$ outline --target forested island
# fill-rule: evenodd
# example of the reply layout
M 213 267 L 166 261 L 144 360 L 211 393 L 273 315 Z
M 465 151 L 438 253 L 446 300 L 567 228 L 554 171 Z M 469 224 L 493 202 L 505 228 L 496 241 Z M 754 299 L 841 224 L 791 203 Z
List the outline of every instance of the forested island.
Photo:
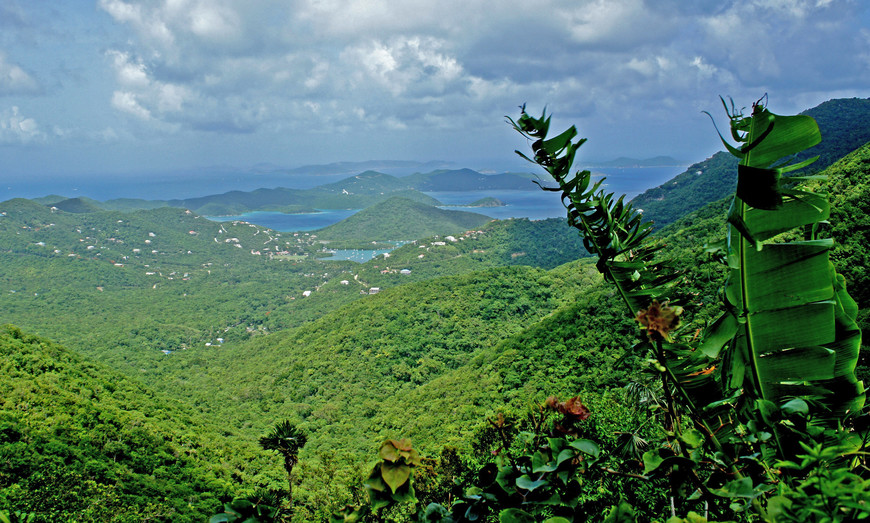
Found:
M 306 191 L 277 188 L 185 200 L 104 202 L 59 196 L 0 202 L 0 376 L 0 521 L 501 521 L 813 521 L 826 515 L 841 522 L 870 517 L 865 392 L 870 373 L 866 343 L 870 304 L 870 99 L 832 100 L 807 111 L 824 139 L 810 147 L 784 146 L 792 165 L 819 156 L 800 173 L 816 176 L 773 183 L 773 202 L 758 202 L 737 173 L 769 171 L 763 147 L 741 157 L 721 152 L 634 199 L 635 214 L 616 197 L 597 196 L 588 180 L 556 179 L 575 203 L 566 220 L 494 220 L 474 212 L 445 210 L 423 192 L 462 183 L 471 191 L 529 183 L 519 175 L 488 178 L 467 169 L 398 177 L 370 171 Z M 204 216 L 266 210 L 288 212 L 354 206 L 364 210 L 337 224 L 318 231 L 280 232 L 242 221 L 214 222 Z M 751 335 L 734 335 L 752 317 L 792 307 L 794 295 L 831 308 L 830 316 L 778 316 L 756 330 L 794 324 L 795 337 L 834 339 L 765 349 L 754 365 Z M 773 243 L 814 247 L 828 257 L 806 272 L 752 280 L 749 268 Z M 393 245 L 402 245 L 365 263 L 321 258 L 325 248 Z M 516 124 L 533 139 L 546 136 L 542 121 L 523 114 Z M 784 138 L 765 128 L 747 139 L 782 140 L 813 130 L 803 127 Z M 750 298 L 769 301 L 747 316 L 738 311 Z M 779 296 L 775 283 L 814 284 Z M 570 135 L 544 166 L 574 144 Z M 760 272 L 781 268 L 781 262 L 765 260 Z M 809 121 L 780 119 L 781 127 Z

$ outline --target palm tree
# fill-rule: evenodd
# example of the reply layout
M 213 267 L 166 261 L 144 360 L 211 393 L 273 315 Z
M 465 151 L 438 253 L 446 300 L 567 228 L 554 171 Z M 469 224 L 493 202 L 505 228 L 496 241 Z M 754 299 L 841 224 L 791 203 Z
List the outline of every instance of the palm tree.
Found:
M 298 452 L 307 443 L 307 435 L 301 430 L 288 420 L 286 420 L 278 423 L 268 435 L 260 438 L 259 443 L 264 450 L 276 450 L 283 456 L 285 469 L 288 475 L 287 505 L 292 507 L 292 471 L 298 460 Z

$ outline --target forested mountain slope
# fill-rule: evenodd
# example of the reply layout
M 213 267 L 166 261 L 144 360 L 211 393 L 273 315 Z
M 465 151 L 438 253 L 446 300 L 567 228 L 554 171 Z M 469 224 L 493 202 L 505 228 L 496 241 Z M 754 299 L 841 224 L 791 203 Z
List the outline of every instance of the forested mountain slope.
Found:
M 459 274 L 491 267 L 524 265 L 549 269 L 587 255 L 580 236 L 575 229 L 567 225 L 566 220 L 557 218 L 535 221 L 524 219 L 492 220 L 479 228 L 466 231 L 460 234 L 426 237 L 398 248 L 387 255 L 380 255 L 371 262 L 362 265 L 357 272 L 360 278 L 373 285 L 382 287 L 399 285 L 409 281 L 420 281 L 440 276 Z M 411 274 L 401 273 L 403 269 L 411 270 Z
M 864 349 L 860 363 L 864 368 L 865 383 L 870 382 L 870 303 L 870 142 L 829 167 L 827 171 L 828 179 L 818 183 L 829 193 L 832 209 L 830 220 L 831 227 L 830 234 L 835 240 L 835 247 L 831 255 L 838 272 L 845 277 L 849 293 L 859 306 L 858 322 L 864 334 L 863 339 Z
M 671 223 L 680 217 L 709 203 L 728 196 L 736 186 L 737 160 L 730 153 L 720 152 L 708 159 L 691 165 L 686 171 L 661 186 L 647 190 L 632 200 L 636 207 L 642 209 L 646 218 L 655 222 L 659 228 Z M 809 170 L 820 171 L 870 140 L 870 99 L 853 98 L 830 100 L 801 113 L 815 118 L 822 133 L 822 143 L 799 153 L 795 158 L 798 162 L 818 155 L 819 159 L 811 166 Z M 712 110 L 713 115 L 718 119 L 722 113 Z
M 0 507 L 38 513 L 38 521 L 150 521 L 203 522 L 223 500 L 236 494 L 244 484 L 273 481 L 262 473 L 276 474 L 266 455 L 241 438 L 231 426 L 218 429 L 197 414 L 190 407 L 154 393 L 103 366 L 94 364 L 51 342 L 8 326 L 0 328 L 0 457 Z
M 385 201 L 367 208 L 335 224 L 316 231 L 318 238 L 327 240 L 334 239 L 353 239 L 357 241 L 410 240 L 437 235 L 458 234 L 470 229 L 479 227 L 491 220 L 488 216 L 473 212 L 445 210 L 429 205 L 394 196 Z
M 25 199 L 0 202 L 0 290 L 3 305 L 0 320 L 51 338 L 127 372 L 140 373 L 165 357 L 161 351 L 179 351 L 215 342 L 217 337 L 230 341 L 245 339 L 258 332 L 287 325 L 291 320 L 281 312 L 293 304 L 296 297 L 328 280 L 333 272 L 353 262 L 331 262 L 327 266 L 307 255 L 319 249 L 307 235 L 285 235 L 243 222 L 216 223 L 180 209 L 164 208 L 133 213 L 103 212 L 76 214 L 53 210 Z
M 364 264 L 316 260 L 308 255 L 322 247 L 308 235 L 283 235 L 244 223 L 215 224 L 176 208 L 127 214 L 110 212 L 66 213 L 24 199 L 0 203 L 0 293 L 4 306 L 1 319 L 36 328 L 191 407 L 176 415 L 158 394 L 151 407 L 137 394 L 123 395 L 123 407 L 93 407 L 119 417 L 119 432 L 133 410 L 183 421 L 150 440 L 161 460 L 139 487 L 143 492 L 164 475 L 157 468 L 188 465 L 166 461 L 187 427 L 200 427 L 203 439 L 215 433 L 198 415 L 239 429 L 239 459 L 259 459 L 252 443 L 280 420 L 291 419 L 310 435 L 296 472 L 298 521 L 317 521 L 353 498 L 382 439 L 410 435 L 427 456 L 437 455 L 446 444 L 459 447 L 470 460 L 486 460 L 499 445 L 486 419 L 500 410 L 523 412 L 549 395 L 581 396 L 594 413 L 587 427 L 604 444 L 614 443 L 616 431 L 633 430 L 639 422 L 622 388 L 628 381 L 644 379 L 646 356 L 633 349 L 639 330 L 609 286 L 604 285 L 590 259 L 551 268 L 558 263 L 585 254 L 571 229 L 572 244 L 553 246 L 566 237 L 565 222 L 516 220 L 489 223 L 452 238 L 430 236 Z M 724 269 L 703 247 L 723 238 L 728 201 L 720 199 L 680 217 L 656 234 L 684 271 L 679 294 L 686 296 L 685 329 L 702 328 L 718 309 Z M 867 145 L 827 169 L 833 205 L 831 232 L 840 245 L 832 256 L 862 308 L 867 308 L 867 221 L 870 150 Z M 10 396 L 54 385 L 63 403 L 87 414 L 94 402 L 106 400 L 100 371 L 87 371 L 71 381 L 53 374 L 56 362 L 31 372 L 30 361 L 74 358 L 43 341 L 12 332 L 5 339 L 15 361 L 10 367 L 17 377 Z M 74 418 L 74 429 L 52 433 L 28 425 L 17 400 L 3 406 L 3 445 L 24 441 L 20 434 L 65 450 L 68 468 L 94 460 L 93 471 L 116 470 L 102 462 L 86 437 L 93 425 Z M 267 475 L 254 477 L 214 450 L 211 458 L 254 486 L 274 481 L 274 466 L 261 462 Z M 215 500 L 198 491 L 199 475 L 178 471 L 187 484 L 198 511 Z M 93 494 L 110 507 L 115 492 L 129 493 L 122 481 Z M 27 468 L 16 468 L 0 480 L 25 485 Z M 44 416 L 64 424 L 69 416 L 52 407 Z M 36 448 L 46 463 L 56 463 L 54 453 Z M 237 445 L 234 430 L 226 429 L 227 445 Z M 79 484 L 102 477 L 89 469 Z M 41 344 L 50 348 L 48 358 L 32 348 Z M 218 496 L 233 489 L 219 482 Z M 297 254 L 279 254 L 293 245 Z
M 297 494 L 301 504 L 310 503 L 315 511 L 347 502 L 350 491 L 324 498 L 324 491 L 337 485 L 353 486 L 375 443 L 382 438 L 409 431 L 407 416 L 387 420 L 382 411 L 404 404 L 409 393 L 451 371 L 467 365 L 477 353 L 524 329 L 566 304 L 595 276 L 587 272 L 554 275 L 538 269 L 520 267 L 495 269 L 405 285 L 363 298 L 303 326 L 256 338 L 243 345 L 224 346 L 207 353 L 187 350 L 169 357 L 158 378 L 179 397 L 191 399 L 212 415 L 233 425 L 247 426 L 252 437 L 265 432 L 274 421 L 286 418 L 301 420 L 301 426 L 310 436 L 299 457 L 307 471 Z M 453 413 L 428 410 L 426 423 L 452 426 L 478 416 L 489 406 L 453 406 Z M 429 434 L 416 433 L 423 448 L 437 450 L 442 443 Z M 460 394 L 477 385 L 467 382 L 448 396 Z M 406 407 L 411 410 L 425 409 L 425 403 Z

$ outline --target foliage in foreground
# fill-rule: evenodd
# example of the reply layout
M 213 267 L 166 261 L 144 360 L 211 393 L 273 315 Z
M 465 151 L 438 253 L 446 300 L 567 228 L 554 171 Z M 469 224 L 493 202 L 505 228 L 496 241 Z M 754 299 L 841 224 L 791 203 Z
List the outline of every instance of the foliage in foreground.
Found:
M 731 153 L 740 158 L 738 188 L 728 219 L 729 229 L 722 255 L 731 272 L 725 288 L 724 314 L 708 328 L 688 336 L 679 329 L 680 297 L 672 285 L 679 275 L 655 256 L 660 247 L 644 242 L 652 230 L 630 206 L 593 186 L 588 171 L 568 175 L 576 152 L 585 140 L 574 142 L 575 128 L 548 140 L 549 117 L 533 118 L 524 113 L 513 126 L 533 141 L 534 160 L 558 181 L 571 224 L 580 230 L 588 250 L 599 256 L 598 267 L 645 330 L 648 338 L 635 347 L 649 354 L 659 371 L 663 398 L 658 404 L 663 431 L 642 457 L 643 473 L 632 473 L 610 465 L 594 440 L 563 438 L 590 414 L 578 399 L 548 401 L 549 408 L 565 416 L 561 421 L 518 434 L 519 452 L 501 454 L 494 467 L 449 507 L 433 502 L 416 514 L 419 521 L 461 522 L 498 517 L 498 521 L 560 523 L 599 517 L 607 521 L 636 521 L 635 509 L 623 501 L 597 515 L 579 507 L 579 482 L 593 470 L 645 480 L 668 479 L 672 521 L 707 521 L 707 516 L 768 521 L 853 521 L 870 517 L 870 495 L 866 454 L 868 439 L 863 386 L 854 373 L 861 346 L 856 307 L 828 258 L 833 242 L 819 236 L 819 223 L 827 219 L 831 210 L 825 196 L 794 188 L 803 178 L 781 176 L 810 164 L 812 159 L 788 165 L 787 158 L 819 142 L 819 130 L 812 118 L 774 116 L 758 101 L 749 117 L 727 106 L 732 138 L 743 144 L 739 149 L 722 140 Z M 337 512 L 332 521 L 357 521 L 394 502 L 414 501 L 410 473 L 416 462 L 403 463 L 402 482 L 377 476 L 391 468 L 375 468 L 368 483 L 370 504 Z M 704 516 L 689 510 L 686 520 L 678 518 L 675 508 L 702 502 Z M 511 448 L 502 419 L 496 425 L 506 446 Z M 793 230 L 803 231 L 804 239 L 793 239 Z M 637 442 L 637 434 L 626 437 L 627 443 Z

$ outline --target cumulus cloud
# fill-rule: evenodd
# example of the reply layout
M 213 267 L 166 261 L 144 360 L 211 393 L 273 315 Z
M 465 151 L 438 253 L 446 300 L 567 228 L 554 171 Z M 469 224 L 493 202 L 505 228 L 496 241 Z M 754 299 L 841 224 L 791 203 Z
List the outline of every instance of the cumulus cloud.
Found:
M 26 144 L 45 140 L 45 135 L 39 128 L 38 124 L 34 119 L 23 116 L 17 106 L 13 106 L 11 109 L 0 111 L 0 143 L 15 144 Z
M 0 50 L 0 95 L 19 95 L 36 94 L 41 90 L 37 81 L 27 72 L 17 64 L 10 62 L 4 53 Z
M 131 115 L 142 121 L 163 120 L 169 122 L 174 121 L 175 116 L 183 112 L 185 104 L 194 97 L 186 85 L 161 81 L 154 79 L 143 62 L 133 58 L 127 53 L 116 51 L 109 51 L 108 55 L 112 62 L 116 75 L 118 86 L 122 89 L 114 91 L 111 101 L 112 107 L 123 113 Z
M 144 124 L 202 131 L 247 133 L 262 130 L 346 131 L 354 129 L 466 128 L 484 123 L 498 125 L 504 112 L 523 102 L 547 104 L 565 115 L 604 115 L 614 121 L 645 116 L 651 121 L 680 106 L 706 107 L 715 96 L 769 90 L 788 97 L 831 88 L 843 89 L 870 81 L 864 61 L 869 54 L 866 38 L 842 36 L 859 34 L 857 16 L 867 8 L 855 0 L 737 0 L 725 4 L 712 0 L 542 0 L 534 5 L 521 1 L 431 0 L 251 0 L 241 3 L 224 0 L 99 0 L 99 7 L 128 32 L 129 39 L 107 53 L 117 84 L 110 102 L 116 110 Z

